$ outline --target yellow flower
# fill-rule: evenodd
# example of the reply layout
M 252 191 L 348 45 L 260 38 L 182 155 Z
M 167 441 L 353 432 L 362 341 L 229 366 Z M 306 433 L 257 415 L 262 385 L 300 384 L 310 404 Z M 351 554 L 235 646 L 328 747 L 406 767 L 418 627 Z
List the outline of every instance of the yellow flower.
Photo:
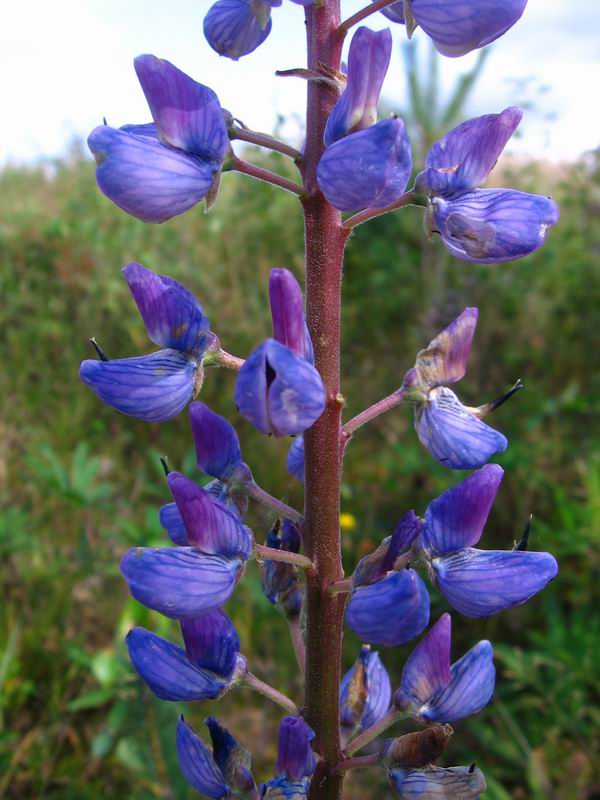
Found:
M 353 530 L 356 526 L 356 519 L 354 515 L 343 511 L 340 515 L 340 526 L 342 530 Z

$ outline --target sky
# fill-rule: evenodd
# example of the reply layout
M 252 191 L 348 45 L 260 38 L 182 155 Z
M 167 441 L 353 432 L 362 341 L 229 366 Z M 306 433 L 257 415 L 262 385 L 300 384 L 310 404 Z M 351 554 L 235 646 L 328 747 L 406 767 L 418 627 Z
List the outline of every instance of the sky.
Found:
M 272 131 L 279 114 L 288 120 L 284 130 L 293 138 L 298 136 L 305 93 L 303 80 L 274 77 L 274 71 L 304 65 L 304 32 L 302 8 L 288 0 L 273 11 L 273 33 L 258 50 L 236 63 L 214 54 L 202 35 L 202 19 L 210 0 L 21 0 L 4 4 L 0 16 L 0 101 L 5 113 L 0 130 L 0 165 L 26 163 L 59 156 L 77 139 L 83 139 L 105 117 L 112 126 L 151 120 L 132 66 L 133 56 L 146 52 L 168 59 L 199 81 L 213 87 L 225 107 L 252 129 Z M 524 17 L 494 45 L 483 75 L 467 109 L 470 116 L 499 111 L 510 104 L 531 103 L 521 126 L 522 135 L 510 143 L 511 151 L 557 161 L 571 160 L 600 145 L 600 0 L 529 0 Z M 388 107 L 401 109 L 407 96 L 399 44 L 406 39 L 404 27 L 390 23 L 380 14 L 373 14 L 367 24 L 376 30 L 391 26 L 396 44 L 383 92 Z M 473 54 L 460 59 L 442 59 L 443 85 L 449 89 L 458 76 L 473 64 Z M 362 7 L 367 0 L 341 0 L 345 17 Z M 414 34 L 422 46 L 426 37 L 420 30 Z

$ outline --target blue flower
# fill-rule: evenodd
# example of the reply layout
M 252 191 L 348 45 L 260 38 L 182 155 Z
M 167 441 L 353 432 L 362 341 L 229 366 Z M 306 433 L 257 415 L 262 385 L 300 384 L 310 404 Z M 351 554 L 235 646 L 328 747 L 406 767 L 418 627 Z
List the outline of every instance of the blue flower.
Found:
M 229 147 L 228 133 L 218 98 L 210 88 L 196 82 L 167 61 L 148 55 L 140 55 L 135 60 L 134 65 L 153 117 L 153 124 L 125 126 L 117 130 L 105 124 L 94 129 L 88 139 L 88 145 L 97 162 L 96 180 L 103 193 L 122 209 L 145 222 L 160 223 L 186 211 L 217 188 L 220 172 Z
M 407 21 L 405 11 L 408 7 L 412 25 L 419 25 L 433 41 L 436 48 L 441 54 L 451 57 L 457 57 L 484 46 L 494 41 L 508 31 L 521 17 L 526 6 L 527 0 L 504 0 L 500 3 L 496 0 L 471 0 L 467 3 L 458 3 L 454 0 L 401 0 L 382 9 L 382 13 L 391 21 L 403 24 Z
M 280 725 L 277 765 L 278 775 L 260 787 L 260 797 L 266 800 L 302 800 L 306 798 L 311 777 L 315 769 L 316 763 L 315 756 L 311 747 L 311 741 L 315 738 L 315 733 L 300 717 L 288 716 L 283 719 Z
M 423 582 L 413 569 L 404 569 L 399 572 L 391 572 L 381 579 L 371 584 L 358 586 L 354 588 L 346 609 L 346 621 L 349 627 L 365 642 L 381 645 L 394 646 L 406 643 L 420 634 L 429 622 L 429 595 Z
M 189 290 L 171 278 L 157 274 L 137 263 L 131 263 L 122 271 L 140 312 L 150 339 L 164 349 L 149 355 L 124 359 L 98 360 L 85 360 L 80 367 L 80 377 L 101 400 L 122 413 L 152 422 L 167 420 L 175 416 L 185 407 L 202 383 L 202 358 L 212 339 L 208 320 L 198 302 Z
M 317 178 L 319 186 L 329 203 L 341 211 L 352 211 L 368 208 L 381 208 L 394 203 L 404 193 L 411 171 L 412 164 L 410 142 L 403 121 L 398 118 L 390 118 L 333 142 L 324 152 L 317 166 Z
M 426 226 L 430 233 L 439 233 L 445 246 L 452 255 L 463 260 L 481 263 L 498 263 L 518 259 L 535 251 L 544 243 L 548 230 L 558 221 L 558 208 L 551 198 L 508 189 L 481 189 L 475 188 L 487 178 L 507 142 L 521 120 L 522 110 L 511 106 L 499 114 L 487 115 L 470 120 L 458 126 L 431 147 L 426 160 L 426 169 L 417 176 L 415 187 L 427 196 Z
M 363 646 L 354 665 L 343 677 L 340 686 L 340 719 L 343 737 L 347 740 L 353 735 L 378 723 L 389 710 L 392 693 L 389 676 L 377 652 L 372 651 L 369 646 Z
M 425 722 L 452 723 L 476 713 L 488 704 L 493 694 L 495 685 L 495 672 L 491 643 L 485 640 L 479 642 L 454 664 L 450 664 L 451 632 L 451 616 L 446 613 L 440 618 L 410 655 L 403 669 L 401 686 L 395 697 L 395 703 L 401 707 L 408 706 L 415 717 Z
M 529 552 L 517 549 L 506 551 L 483 551 L 473 547 L 479 540 L 503 476 L 503 470 L 497 465 L 487 465 L 453 488 L 445 492 L 430 504 L 425 514 L 425 525 L 421 538 L 422 551 L 430 566 L 434 582 L 452 606 L 467 617 L 486 617 L 525 602 L 542 589 L 556 576 L 558 568 L 556 561 L 551 554 L 543 552 Z
M 240 644 L 239 637 L 232 623 L 223 611 L 216 610 L 199 617 L 181 621 L 181 629 L 185 645 L 184 649 L 143 628 L 133 628 L 126 637 L 126 641 L 131 661 L 137 672 L 159 698 L 172 701 L 192 701 L 219 698 L 233 685 L 239 674 L 245 672 L 245 660 L 239 654 Z
M 495 454 L 504 451 L 508 445 L 507 439 L 500 433 L 484 423 L 480 418 L 509 397 L 509 393 L 494 403 L 475 408 L 464 406 L 453 391 L 446 384 L 457 382 L 464 376 L 478 317 L 478 309 L 467 308 L 423 350 L 418 353 L 415 366 L 405 376 L 402 388 L 406 398 L 415 402 L 415 427 L 420 441 L 440 463 L 452 469 L 472 469 L 484 464 Z
M 255 796 L 256 788 L 251 771 L 251 757 L 248 751 L 239 745 L 231 734 L 214 717 L 208 717 L 205 721 L 210 733 L 212 744 L 212 751 L 186 722 L 182 716 L 177 725 L 176 743 L 179 763 L 182 773 L 189 784 L 204 796 L 218 800 L 229 797 L 233 794 L 240 797 L 251 795 Z

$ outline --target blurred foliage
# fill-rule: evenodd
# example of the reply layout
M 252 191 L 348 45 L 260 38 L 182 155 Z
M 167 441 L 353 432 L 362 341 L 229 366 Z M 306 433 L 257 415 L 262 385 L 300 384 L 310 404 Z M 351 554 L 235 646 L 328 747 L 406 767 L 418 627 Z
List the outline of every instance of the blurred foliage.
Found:
M 285 265 L 302 278 L 302 222 L 295 198 L 238 175 L 226 176 L 216 208 L 206 217 L 199 208 L 163 226 L 146 226 L 116 209 L 96 190 L 92 166 L 76 152 L 65 161 L 0 173 L 0 340 L 2 344 L 0 447 L 0 543 L 2 604 L 0 608 L 0 798 L 96 799 L 117 796 L 138 800 L 190 797 L 174 763 L 174 723 L 180 707 L 155 701 L 130 669 L 122 639 L 132 624 L 145 624 L 176 640 L 176 625 L 130 600 L 118 572 L 119 557 L 129 545 L 163 543 L 156 509 L 169 498 L 157 457 L 162 454 L 193 477 L 196 473 L 186 415 L 157 427 L 123 417 L 100 404 L 76 377 L 80 360 L 94 356 L 87 339 L 95 335 L 110 357 L 124 357 L 153 349 L 118 268 L 133 259 L 182 281 L 199 296 L 225 349 L 242 356 L 269 333 L 267 282 L 270 268 Z M 527 387 L 492 420 L 510 439 L 510 448 L 499 460 L 507 472 L 483 539 L 483 547 L 510 547 L 533 512 L 532 548 L 555 552 L 562 568 L 556 581 L 528 605 L 487 620 L 454 619 L 454 653 L 457 657 L 481 637 L 494 641 L 498 671 L 497 699 L 481 715 L 458 726 L 446 763 L 478 762 L 489 778 L 488 800 L 576 800 L 600 797 L 600 619 L 597 610 L 600 599 L 600 160 L 596 154 L 568 167 L 506 161 L 495 182 L 555 195 L 561 204 L 561 221 L 540 253 L 515 264 L 485 267 L 452 261 L 438 242 L 424 241 L 419 208 L 388 215 L 358 229 L 349 244 L 344 284 L 344 389 L 348 417 L 397 387 L 419 348 L 468 304 L 480 307 L 480 322 L 467 376 L 459 388 L 462 399 L 475 405 L 499 395 L 520 376 Z M 461 478 L 434 463 L 416 441 L 409 408 L 398 408 L 358 432 L 348 451 L 343 479 L 344 555 L 347 572 L 389 532 L 402 513 L 413 506 L 420 513 L 434 496 Z M 300 699 L 300 686 L 285 625 L 261 594 L 253 564 L 229 606 L 254 673 Z M 201 398 L 234 421 L 247 459 L 260 485 L 299 506 L 302 492 L 283 470 L 288 441 L 261 438 L 234 410 L 232 373 L 209 369 Z M 257 778 L 265 779 L 273 768 L 279 710 L 238 689 L 219 703 L 218 714 L 254 752 Z M 348 781 L 347 798 L 390 797 L 377 773 L 359 772 Z M 396 683 L 410 646 L 383 652 L 384 660 Z M 259 540 L 273 519 L 269 512 L 253 506 L 248 518 Z M 291 170 L 282 158 L 250 153 L 277 171 Z M 215 705 L 185 709 L 197 726 Z M 444 106 L 436 125 L 454 121 L 461 107 Z M 355 657 L 358 641 L 349 633 L 345 642 L 347 666 Z M 446 607 L 432 590 L 433 619 Z M 414 117 L 423 137 L 435 135 Z M 434 99 L 435 83 L 420 88 Z

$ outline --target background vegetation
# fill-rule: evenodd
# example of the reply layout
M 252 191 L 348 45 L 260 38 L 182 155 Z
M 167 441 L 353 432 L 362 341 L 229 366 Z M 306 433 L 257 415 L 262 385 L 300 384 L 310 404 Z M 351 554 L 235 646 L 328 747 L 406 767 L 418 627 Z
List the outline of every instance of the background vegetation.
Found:
M 302 276 L 302 227 L 296 199 L 240 176 L 226 176 L 216 208 L 206 217 L 198 209 L 163 226 L 146 226 L 120 212 L 96 190 L 92 165 L 77 152 L 63 161 L 32 168 L 6 169 L 0 175 L 0 340 L 2 345 L 0 445 L 0 586 L 0 798 L 182 800 L 190 796 L 174 761 L 174 723 L 182 708 L 155 700 L 133 673 L 124 651 L 123 634 L 136 622 L 176 638 L 176 625 L 132 602 L 118 573 L 119 557 L 128 546 L 164 543 L 156 511 L 169 497 L 157 458 L 165 452 L 174 466 L 196 475 L 186 414 L 159 427 L 124 418 L 102 405 L 77 379 L 79 361 L 93 355 L 86 339 L 94 334 L 110 357 L 124 357 L 153 349 L 118 269 L 132 259 L 181 280 L 199 296 L 225 348 L 242 356 L 269 333 L 267 279 L 272 266 L 286 266 Z M 465 264 L 447 257 L 440 244 L 424 241 L 420 209 L 406 209 L 359 228 L 349 245 L 344 287 L 344 388 L 349 416 L 398 386 L 418 349 L 468 304 L 480 307 L 480 321 L 468 374 L 459 388 L 463 400 L 477 404 L 500 394 L 519 376 L 527 387 L 492 420 L 509 437 L 510 448 L 499 460 L 507 473 L 483 540 L 484 547 L 510 547 L 534 513 L 532 548 L 553 551 L 562 567 L 556 581 L 528 605 L 480 622 L 454 616 L 454 653 L 457 657 L 481 637 L 494 641 L 499 678 L 495 702 L 477 717 L 459 725 L 446 763 L 479 762 L 489 780 L 488 800 L 600 798 L 600 618 L 598 614 L 600 565 L 600 158 L 593 155 L 565 169 L 506 161 L 495 182 L 557 196 L 562 220 L 541 252 L 522 262 L 492 267 Z M 344 555 L 347 571 L 387 533 L 408 507 L 421 512 L 433 497 L 463 477 L 436 465 L 415 439 L 409 408 L 399 408 L 359 432 L 349 450 L 343 479 Z M 284 623 L 261 596 L 255 567 L 251 567 L 229 606 L 254 672 L 299 699 L 300 688 Z M 300 505 L 302 493 L 283 468 L 288 442 L 261 438 L 234 412 L 232 373 L 209 370 L 201 398 L 235 422 L 248 461 L 261 485 Z M 220 702 L 217 713 L 254 752 L 257 778 L 265 779 L 273 768 L 279 711 L 239 689 Z M 443 107 L 435 105 L 436 84 L 419 85 L 415 72 L 409 117 L 418 149 L 457 120 L 474 74 Z M 389 797 L 385 784 L 369 771 L 348 783 L 349 798 Z M 395 682 L 410 646 L 382 652 Z M 259 540 L 273 518 L 254 506 L 248 518 Z M 196 725 L 215 708 L 208 704 L 185 710 Z M 348 632 L 345 644 L 348 667 L 357 653 L 358 640 Z M 433 619 L 447 607 L 432 590 Z M 282 170 L 287 167 L 275 156 L 269 166 Z

